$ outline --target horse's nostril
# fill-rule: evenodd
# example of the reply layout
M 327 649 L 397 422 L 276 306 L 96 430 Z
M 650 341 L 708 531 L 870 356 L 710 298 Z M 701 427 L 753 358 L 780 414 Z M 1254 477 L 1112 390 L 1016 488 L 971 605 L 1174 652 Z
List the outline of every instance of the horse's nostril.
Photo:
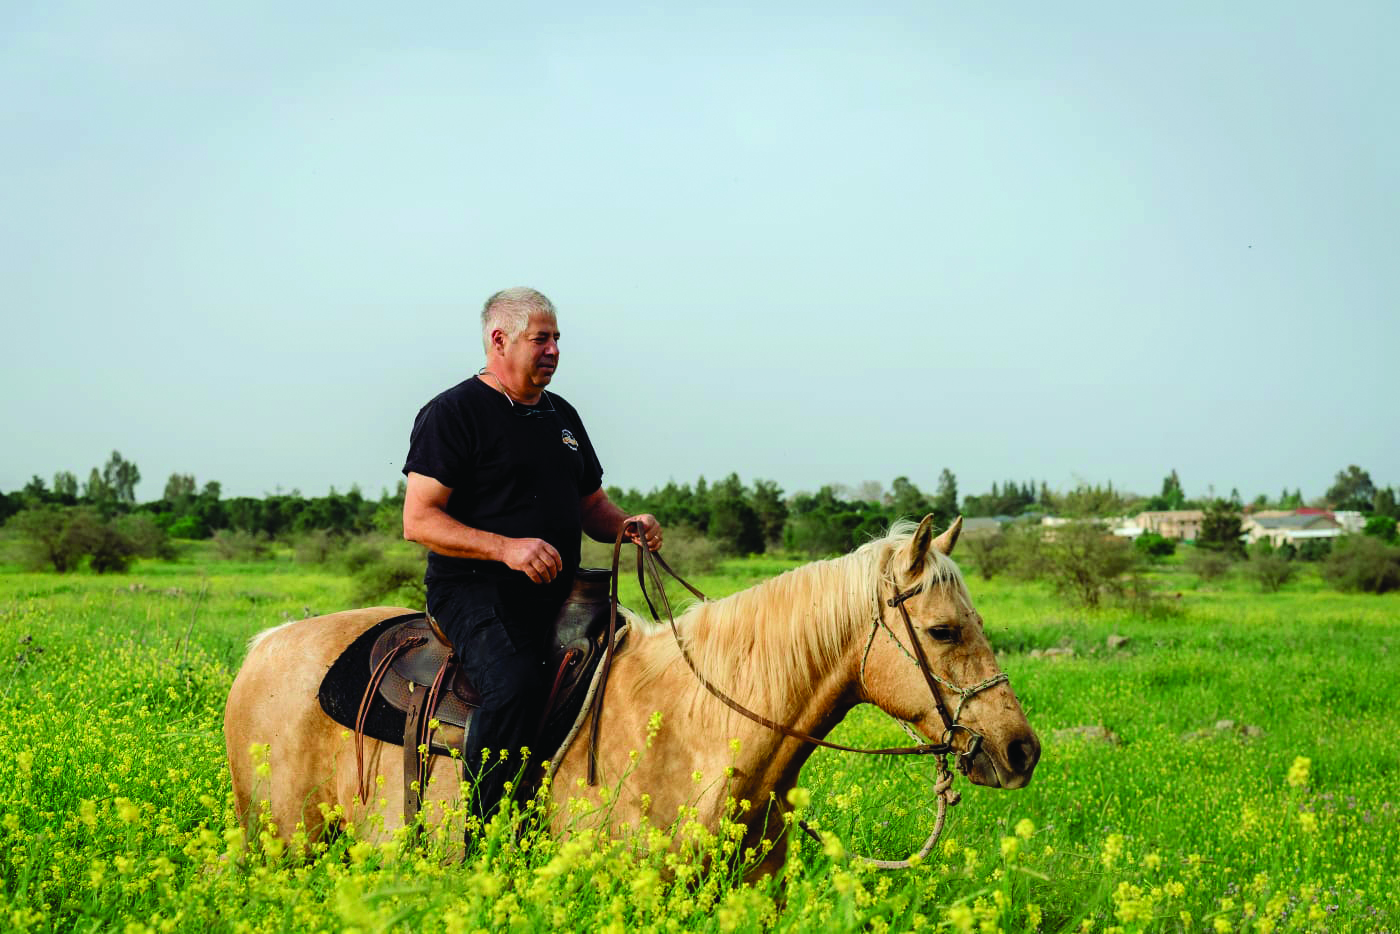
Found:
M 1033 738 L 1018 739 L 1010 743 L 1007 750 L 1008 763 L 1015 772 L 1023 774 L 1031 772 L 1038 761 L 1040 750 L 1038 742 Z

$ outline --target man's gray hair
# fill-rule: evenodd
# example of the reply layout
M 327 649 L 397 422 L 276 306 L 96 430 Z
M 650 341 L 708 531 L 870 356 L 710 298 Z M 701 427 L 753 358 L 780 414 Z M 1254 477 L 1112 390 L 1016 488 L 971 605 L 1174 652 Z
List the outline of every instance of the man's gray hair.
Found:
M 535 290 L 527 287 L 514 287 L 497 292 L 488 298 L 482 310 L 482 333 L 483 347 L 489 357 L 491 347 L 491 333 L 498 328 L 503 331 L 508 341 L 513 340 L 521 334 L 527 326 L 531 313 L 543 313 L 557 318 L 556 309 L 547 297 Z

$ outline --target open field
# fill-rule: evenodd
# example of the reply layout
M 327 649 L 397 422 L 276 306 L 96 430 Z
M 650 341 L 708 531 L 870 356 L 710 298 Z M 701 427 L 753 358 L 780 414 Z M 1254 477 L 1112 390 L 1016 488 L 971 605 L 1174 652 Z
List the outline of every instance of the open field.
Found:
M 1156 574 L 1165 590 L 1182 594 L 1152 616 L 1069 610 L 1039 585 L 970 579 L 970 589 L 1045 751 L 1031 787 L 1014 793 L 958 785 L 964 795 L 933 858 L 909 873 L 859 870 L 841 857 L 842 849 L 899 857 L 919 846 L 931 821 L 930 767 L 820 751 L 804 773 L 809 813 L 841 843 L 797 845 L 779 901 L 775 890 L 743 887 L 724 871 L 695 874 L 685 861 L 617 846 L 559 846 L 537 839 L 527 853 L 508 849 L 491 865 L 443 865 L 434 846 L 405 857 L 341 837 L 307 861 L 257 844 L 247 859 L 231 810 L 221 731 L 223 699 L 249 636 L 272 623 L 349 606 L 349 581 L 279 560 L 244 565 L 214 561 L 195 549 L 175 563 L 142 562 L 127 576 L 33 574 L 0 567 L 0 925 L 15 930 L 472 930 L 505 927 L 840 930 L 1237 930 L 1380 931 L 1400 928 L 1400 596 L 1337 595 L 1306 575 L 1272 596 L 1235 582 L 1205 588 L 1175 563 Z M 695 583 L 718 596 L 790 567 L 791 560 L 730 561 Z M 897 744 L 903 735 L 879 714 L 860 710 L 838 729 L 838 741 Z M 1116 742 L 1056 732 L 1082 726 L 1104 727 Z M 1033 658 L 1031 651 L 1063 647 L 1076 654 Z M 723 841 L 696 840 L 697 849 L 723 853 Z M 1107 649 L 1110 634 L 1129 637 L 1124 648 Z

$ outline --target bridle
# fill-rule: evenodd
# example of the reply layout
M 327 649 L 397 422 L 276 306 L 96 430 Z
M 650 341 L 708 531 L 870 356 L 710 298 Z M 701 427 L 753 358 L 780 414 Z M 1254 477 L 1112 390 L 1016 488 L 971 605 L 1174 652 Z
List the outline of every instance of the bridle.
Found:
M 860 671 L 861 687 L 865 689 L 865 666 L 876 635 L 882 627 L 905 655 L 920 669 L 944 727 L 939 743 L 924 743 L 905 721 L 895 719 L 917 745 L 875 749 L 860 748 L 829 742 L 771 719 L 745 707 L 707 679 L 691 657 L 681 637 L 661 576 L 662 569 L 702 602 L 708 598 L 676 572 L 662 556 L 637 543 L 637 579 L 654 622 L 662 622 L 648 590 L 648 580 L 658 596 L 682 658 L 705 689 L 732 710 L 769 729 L 802 742 L 826 748 L 870 755 L 932 755 L 937 757 L 938 777 L 934 786 L 940 804 L 934 830 L 919 854 L 920 860 L 930 852 L 943 827 L 947 807 L 958 802 L 959 794 L 951 789 L 953 777 L 946 764 L 949 754 L 957 756 L 958 770 L 966 775 L 971 762 L 982 748 L 983 736 L 959 721 L 968 698 L 1010 680 L 1004 672 L 969 687 L 961 687 L 933 673 L 905 603 L 925 590 L 923 583 L 896 593 L 883 603 L 900 611 L 913 651 L 912 656 L 886 621 L 877 599 L 871 631 L 862 659 Z M 623 540 L 632 523 L 619 530 L 614 544 L 609 649 L 604 661 L 597 693 L 599 700 L 593 719 L 588 769 L 589 785 L 596 784 L 597 741 L 602 712 L 601 703 L 611 665 L 618 604 L 617 595 L 619 563 Z M 891 861 L 854 857 L 879 868 L 906 868 L 917 863 L 910 860 Z M 942 685 L 959 697 L 956 708 L 951 714 L 937 686 Z M 954 741 L 959 732 L 967 737 L 965 745 L 960 751 Z M 821 839 L 805 821 L 799 821 L 805 832 L 817 839 Z
M 864 688 L 865 667 L 876 635 L 882 627 L 899 648 L 919 669 L 925 680 L 944 727 L 939 745 L 946 752 L 957 752 L 959 771 L 966 775 L 969 764 L 981 749 L 984 736 L 959 721 L 966 702 L 975 695 L 1003 683 L 1009 683 L 1009 678 L 1003 671 L 970 687 L 961 687 L 933 672 L 920 642 L 911 617 L 905 605 L 908 600 L 922 592 L 924 588 L 922 584 L 893 595 L 885 604 L 898 609 L 905 624 L 913 651 L 912 655 L 885 621 L 883 614 L 877 611 L 861 662 L 860 677 Z M 957 706 L 951 714 L 936 685 L 941 685 L 958 696 Z M 955 750 L 954 737 L 960 731 L 967 736 L 966 746 L 960 751 Z

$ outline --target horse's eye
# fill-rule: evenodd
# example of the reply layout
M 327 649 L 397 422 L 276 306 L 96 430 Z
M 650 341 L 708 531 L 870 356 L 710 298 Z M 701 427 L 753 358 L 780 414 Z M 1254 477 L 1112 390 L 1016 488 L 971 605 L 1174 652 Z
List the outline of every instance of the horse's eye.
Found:
M 959 637 L 959 630 L 953 626 L 935 626 L 928 630 L 930 636 L 934 641 L 944 643 L 952 643 L 957 641 Z

